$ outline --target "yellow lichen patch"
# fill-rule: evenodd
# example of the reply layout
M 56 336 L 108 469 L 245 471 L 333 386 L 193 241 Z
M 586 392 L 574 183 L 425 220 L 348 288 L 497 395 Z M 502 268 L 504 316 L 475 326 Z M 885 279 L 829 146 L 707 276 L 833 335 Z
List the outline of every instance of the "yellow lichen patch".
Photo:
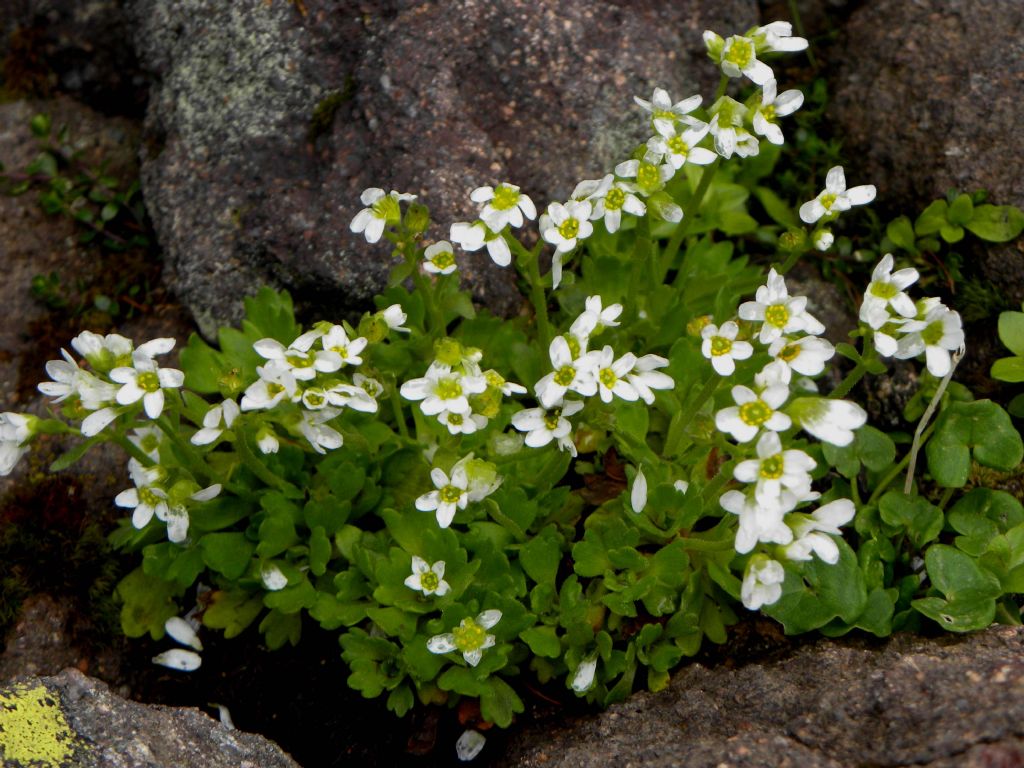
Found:
M 68 764 L 74 753 L 75 738 L 61 708 L 58 696 L 39 683 L 14 686 L 0 695 L 0 759 L 5 766 L 37 766 L 41 768 L 56 768 Z

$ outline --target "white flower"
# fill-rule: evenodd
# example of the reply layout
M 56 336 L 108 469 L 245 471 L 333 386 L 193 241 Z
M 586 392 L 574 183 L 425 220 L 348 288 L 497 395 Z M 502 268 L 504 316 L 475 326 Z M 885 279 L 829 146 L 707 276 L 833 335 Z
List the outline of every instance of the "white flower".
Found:
M 670 163 L 657 163 L 658 157 L 642 160 L 631 159 L 620 163 L 614 169 L 616 175 L 625 179 L 636 179 L 636 183 L 640 192 L 648 196 L 663 188 L 666 182 L 670 180 L 675 174 L 675 170 Z
M 639 397 L 649 405 L 654 403 L 655 397 L 652 390 L 669 390 L 674 388 L 675 382 L 670 376 L 657 370 L 659 368 L 668 367 L 669 361 L 665 358 L 651 353 L 637 358 L 632 371 L 627 374 L 627 379 L 637 391 Z
M 341 366 L 341 361 L 337 356 L 311 350 L 314 343 L 324 335 L 323 330 L 315 329 L 302 334 L 287 346 L 272 338 L 260 339 L 253 344 L 253 348 L 259 355 L 268 360 L 277 368 L 288 370 L 297 381 L 309 381 L 315 378 L 318 372 L 336 372 Z
M 465 465 L 458 462 L 452 469 L 451 479 L 442 469 L 436 467 L 431 470 L 430 477 L 435 486 L 435 490 L 418 497 L 415 503 L 416 508 L 421 511 L 435 511 L 438 524 L 441 528 L 448 528 L 457 510 L 466 508 L 469 500 L 468 491 L 469 482 Z
M 785 572 L 783 567 L 779 562 L 770 559 L 764 555 L 755 555 L 751 559 L 747 567 L 741 589 L 741 599 L 745 607 L 751 610 L 756 610 L 765 605 L 770 605 L 776 602 L 781 596 Z
M 763 86 L 761 103 L 755 110 L 752 118 L 752 122 L 755 132 L 765 137 L 773 144 L 780 145 L 784 143 L 783 135 L 780 127 L 776 122 L 778 118 L 790 115 L 802 106 L 804 99 L 803 93 L 793 88 L 778 95 L 776 79 L 771 78 Z
M 784 523 L 784 516 L 790 507 L 760 504 L 753 496 L 735 490 L 724 493 L 719 501 L 722 508 L 739 517 L 739 527 L 735 538 L 734 547 L 738 553 L 743 554 L 751 551 L 759 542 L 770 543 L 787 544 L 792 541 L 793 535 L 791 529 Z M 795 507 L 797 502 L 795 497 L 788 492 L 782 501 Z
M 357 373 L 353 377 L 354 384 L 347 384 L 340 382 L 324 392 L 328 403 L 333 406 L 340 407 L 346 407 L 360 412 L 373 413 L 378 410 L 378 404 L 375 398 L 383 393 L 383 386 L 376 380 Z M 308 397 L 311 390 L 307 389 L 303 394 L 304 402 L 309 408 Z
M 864 425 L 867 419 L 866 411 L 858 405 L 848 401 L 814 397 L 797 398 L 788 410 L 796 424 L 810 434 L 825 442 L 841 447 L 850 444 L 854 436 L 853 431 Z
M 567 400 L 555 404 L 550 408 L 540 408 L 526 409 L 513 414 L 511 421 L 514 428 L 522 432 L 527 432 L 524 443 L 530 447 L 542 447 L 557 439 L 560 450 L 569 450 L 572 456 L 576 456 L 576 449 L 571 437 L 572 426 L 567 417 L 571 416 L 583 409 L 584 405 L 583 401 Z
M 792 36 L 792 26 L 791 22 L 777 21 L 753 29 L 747 33 L 748 37 L 756 42 L 758 52 L 797 52 L 805 50 L 808 46 L 808 42 L 805 38 Z
M 320 454 L 325 454 L 327 450 L 333 450 L 339 448 L 343 443 L 343 437 L 338 431 L 325 424 L 340 414 L 338 409 L 328 407 L 318 411 L 303 411 L 297 426 L 302 435 L 307 439 L 314 451 Z
M 606 327 L 617 327 L 619 323 L 618 318 L 623 310 L 623 305 L 616 303 L 603 308 L 603 299 L 598 295 L 588 296 L 585 302 L 585 310 L 574 321 L 568 332 L 578 339 L 588 339 L 590 335 Z
M 812 242 L 815 248 L 820 251 L 827 251 L 834 244 L 834 234 L 829 230 L 820 228 L 815 230 L 812 236 Z
M 474 760 L 480 754 L 486 743 L 486 737 L 477 731 L 470 729 L 466 729 L 460 736 L 456 742 L 456 755 L 459 760 L 466 762 Z
M 133 367 L 116 367 L 110 373 L 110 379 L 122 385 L 115 397 L 117 403 L 121 405 L 129 405 L 142 400 L 145 412 L 152 419 L 159 418 L 165 404 L 164 388 L 180 388 L 184 382 L 184 375 L 179 369 L 159 368 L 150 353 L 161 354 L 174 346 L 174 339 L 158 339 L 141 346 L 133 353 Z
M 590 689 L 594 682 L 597 665 L 597 657 L 592 657 L 582 661 L 577 668 L 572 679 L 571 686 L 572 690 L 577 693 L 583 693 Z
M 286 399 L 290 401 L 300 396 L 297 382 L 292 369 L 278 361 L 272 361 L 268 365 L 255 368 L 259 379 L 246 389 L 240 403 L 240 408 L 243 412 L 260 409 L 271 409 Z
M 718 52 L 716 59 L 720 65 L 723 73 L 730 77 L 738 77 L 745 75 L 757 85 L 762 85 L 773 77 L 773 71 L 768 65 L 758 60 L 756 41 L 748 37 L 735 35 L 723 40 L 712 31 L 705 31 L 704 39 L 710 53 Z
M 834 356 L 835 350 L 832 344 L 826 340 L 816 336 L 805 336 L 795 339 L 782 336 L 771 342 L 768 351 L 775 359 L 794 371 L 805 376 L 814 376 L 823 372 L 826 362 Z
M 498 390 L 502 395 L 507 397 L 512 395 L 525 394 L 527 391 L 526 387 L 516 383 L 508 381 L 495 370 L 490 369 L 483 374 L 488 386 Z
M 97 434 L 124 412 L 124 409 L 118 409 L 111 407 L 107 407 L 96 411 L 85 418 L 82 423 L 80 430 L 83 437 L 91 437 Z
M 428 368 L 424 377 L 409 380 L 402 384 L 400 391 L 402 398 L 413 401 L 421 401 L 420 408 L 425 415 L 432 416 L 450 412 L 468 415 L 471 411 L 467 395 L 480 394 L 486 390 L 487 384 L 485 377 L 481 375 L 468 375 L 455 372 L 450 366 L 434 361 Z
M 448 241 L 442 240 L 427 247 L 424 252 L 424 270 L 431 273 L 443 275 L 451 274 L 457 267 L 452 246 Z
M 197 651 L 202 651 L 203 647 L 195 628 L 190 622 L 183 618 L 177 616 L 169 618 L 165 621 L 165 630 L 168 635 L 178 643 L 192 648 Z
M 288 580 L 287 578 L 277 565 L 270 563 L 264 563 L 261 569 L 261 579 L 265 588 L 269 591 L 278 591 L 287 586 Z
M 743 127 L 748 110 L 746 106 L 727 96 L 723 96 L 712 107 L 712 117 L 708 128 L 714 140 L 715 151 L 725 159 L 731 158 L 734 153 L 742 157 L 755 156 L 759 151 L 759 140 Z
M 789 395 L 789 387 L 781 385 L 775 385 L 767 388 L 758 395 L 745 386 L 736 386 L 732 388 L 732 396 L 737 405 L 719 410 L 714 420 L 719 431 L 729 433 L 740 443 L 748 442 L 756 436 L 762 427 L 772 431 L 784 431 L 790 427 L 792 422 L 789 416 L 777 410 L 785 402 Z
M 634 96 L 634 102 L 643 109 L 650 113 L 656 129 L 661 122 L 673 125 L 677 122 L 692 124 L 698 121 L 689 114 L 701 105 L 702 95 L 696 94 L 673 104 L 667 92 L 661 88 L 655 88 L 650 101 Z
M 451 632 L 431 637 L 427 643 L 428 650 L 436 654 L 442 654 L 454 651 L 462 652 L 465 662 L 474 667 L 481 661 L 483 651 L 495 645 L 495 636 L 485 632 L 497 624 L 503 615 L 500 610 L 492 609 L 481 612 L 475 619 L 463 618 L 460 625 Z
M 78 396 L 83 407 L 87 410 L 96 410 L 114 401 L 118 387 L 100 379 L 86 371 L 82 370 L 66 350 L 62 349 L 61 353 L 65 360 L 51 360 L 46 363 L 46 373 L 53 381 L 43 382 L 38 385 L 39 391 L 48 396 L 56 398 L 55 402 L 61 402 L 72 396 Z
M 491 259 L 499 266 L 506 267 L 511 263 L 511 252 L 508 244 L 501 235 L 494 232 L 482 221 L 477 221 L 473 223 L 457 222 L 452 224 L 450 230 L 450 239 L 458 244 L 468 252 L 476 251 L 485 246 Z
M 905 268 L 893 273 L 894 260 L 892 254 L 886 254 L 873 271 L 871 280 L 866 291 L 860 308 L 859 319 L 877 330 L 890 320 L 890 307 L 904 318 L 914 318 L 918 313 L 914 302 L 904 290 L 918 280 L 919 274 L 915 268 Z
M 164 438 L 163 433 L 155 426 L 135 428 L 130 436 L 128 434 L 128 439 L 151 459 L 155 463 L 159 463 L 159 450 Z
M 161 520 L 166 520 L 169 508 L 167 493 L 159 484 L 167 474 L 160 466 L 145 467 L 133 457 L 129 462 L 129 472 L 135 487 L 121 492 L 115 497 L 114 503 L 118 506 L 132 509 L 132 525 L 137 529 L 143 529 L 154 516 Z
M 598 386 L 598 394 L 603 402 L 610 403 L 614 397 L 629 401 L 635 401 L 640 398 L 635 388 L 625 377 L 632 371 L 636 361 L 636 356 L 632 353 L 627 353 L 615 361 L 612 347 L 606 345 L 602 350 L 591 353 Z
M 201 656 L 193 651 L 181 649 L 172 649 L 167 651 L 163 652 L 152 658 L 152 663 L 181 671 L 189 672 L 194 671 L 201 666 Z
M 785 554 L 788 559 L 804 561 L 812 559 L 812 553 L 828 564 L 835 564 L 839 558 L 839 550 L 831 536 L 841 536 L 840 527 L 851 521 L 855 515 L 856 509 L 852 501 L 848 499 L 839 499 L 822 506 L 809 516 L 799 516 L 799 520 L 794 525 L 795 540 L 786 547 Z
M 588 354 L 578 359 L 574 358 L 568 343 L 564 337 L 559 336 L 553 339 L 549 347 L 549 355 L 554 371 L 541 378 L 534 387 L 543 408 L 551 408 L 563 399 L 567 391 L 572 391 L 585 397 L 594 395 L 597 391 L 596 373 L 594 364 L 595 360 Z
M 647 480 L 643 472 L 642 467 L 638 467 L 636 475 L 634 479 L 630 494 L 630 505 L 634 513 L 641 513 L 646 506 L 648 494 L 648 485 Z
M 925 353 L 928 372 L 939 378 L 945 377 L 950 371 L 953 364 L 949 353 L 963 348 L 965 340 L 961 319 L 958 313 L 939 304 L 929 309 L 923 320 L 907 321 L 902 328 L 908 333 L 899 340 L 896 357 L 900 359 L 908 359 Z
M 567 253 L 575 248 L 580 241 L 590 236 L 593 231 L 593 227 L 589 220 L 593 210 L 590 202 L 585 200 L 581 201 L 572 200 L 564 204 L 555 202 L 548 205 L 547 214 L 550 219 L 550 226 L 542 232 L 544 240 L 556 246 L 556 251 L 561 254 Z
M 783 277 L 772 268 L 769 273 L 766 284 L 758 288 L 755 294 L 755 301 L 748 301 L 740 305 L 738 312 L 740 319 L 763 322 L 758 339 L 763 344 L 769 344 L 784 335 L 800 332 L 816 335 L 824 332 L 824 326 L 815 318 L 806 311 L 808 297 L 800 296 L 790 297 Z
M 713 324 L 706 325 L 701 332 L 702 340 L 702 354 L 711 361 L 713 367 L 718 374 L 724 376 L 731 376 L 735 370 L 735 361 L 749 359 L 753 353 L 753 346 L 747 341 L 736 341 L 739 328 L 735 321 L 724 322 L 720 329 Z
M 842 166 L 836 166 L 830 169 L 826 177 L 825 189 L 814 200 L 804 203 L 799 210 L 800 219 L 808 224 L 813 224 L 825 216 L 833 216 L 850 209 L 854 205 L 860 205 L 869 203 L 875 198 L 876 188 L 872 185 L 862 185 L 847 189 L 844 172 Z
M 739 462 L 734 469 L 734 477 L 742 483 L 755 483 L 755 497 L 758 503 L 765 506 L 779 506 L 783 488 L 800 497 L 806 496 L 811 490 L 811 471 L 817 464 L 807 453 L 797 449 L 784 450 L 778 434 L 767 430 L 760 436 L 756 448 L 758 458 Z
M 400 304 L 393 304 L 378 313 L 390 329 L 395 331 L 409 333 L 410 329 L 404 325 L 407 320 L 407 316 Z
M 106 372 L 115 367 L 128 366 L 131 362 L 133 350 L 132 340 L 118 334 L 101 335 L 88 331 L 84 331 L 71 340 L 71 346 L 88 361 L 96 371 Z M 158 352 L 150 352 L 151 355 Z
M 495 187 L 485 186 L 475 189 L 470 196 L 475 203 L 485 203 L 480 213 L 480 217 L 493 232 L 501 232 L 507 225 L 517 229 L 523 225 L 525 218 L 532 220 L 536 218 L 536 209 L 531 199 L 520 191 L 518 186 L 503 182 Z
M 710 150 L 696 146 L 710 130 L 709 124 L 702 122 L 679 133 L 675 125 L 664 121 L 655 124 L 659 135 L 648 140 L 648 151 L 662 156 L 677 171 L 686 163 L 697 165 L 708 165 L 716 160 L 716 154 Z
M 407 587 L 422 592 L 425 596 L 436 595 L 442 598 L 450 589 L 450 585 L 443 579 L 445 568 L 445 561 L 440 561 L 430 564 L 418 556 L 412 556 L 412 574 L 405 579 L 404 583 Z
M 591 215 L 592 220 L 603 219 L 606 230 L 610 233 L 615 233 L 619 229 L 623 211 L 635 216 L 642 216 L 646 211 L 646 205 L 636 196 L 637 187 L 633 184 L 622 181 L 616 181 L 613 174 L 608 174 L 599 183 L 597 187 L 587 198 L 593 203 L 593 209 Z
M 8 476 L 13 469 L 28 450 L 28 442 L 33 434 L 33 428 L 36 418 L 28 415 L 11 412 L 0 413 L 0 476 Z
M 393 191 L 386 193 L 381 188 L 367 188 L 362 194 L 360 199 L 363 205 L 367 207 L 359 211 L 352 221 L 350 227 L 352 233 L 363 233 L 368 243 L 376 243 L 381 237 L 387 225 L 397 225 L 401 219 L 400 202 L 415 200 L 415 195 Z
M 229 429 L 240 412 L 239 406 L 230 398 L 210 408 L 205 415 L 203 421 L 203 428 L 197 431 L 191 438 L 191 442 L 196 445 L 207 445 L 219 438 L 225 429 Z
M 444 411 L 438 415 L 438 421 L 447 428 L 450 434 L 472 434 L 487 426 L 488 420 L 485 416 L 475 413 L 464 413 L 452 411 Z
M 265 425 L 257 432 L 256 439 L 258 449 L 265 455 L 277 453 L 279 449 L 279 441 L 272 427 Z
M 368 340 L 362 336 L 350 340 L 344 327 L 340 325 L 333 325 L 320 339 L 323 351 L 316 353 L 315 369 L 328 372 L 338 370 L 345 365 L 359 366 L 363 360 L 359 355 L 368 344 Z

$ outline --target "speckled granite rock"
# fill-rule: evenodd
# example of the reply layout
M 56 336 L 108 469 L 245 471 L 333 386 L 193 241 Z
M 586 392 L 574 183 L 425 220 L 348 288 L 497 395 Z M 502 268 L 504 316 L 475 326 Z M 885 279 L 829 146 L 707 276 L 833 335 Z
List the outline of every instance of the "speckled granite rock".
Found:
M 241 297 L 263 282 L 281 285 L 336 311 L 365 302 L 382 284 L 391 254 L 386 246 L 369 246 L 347 231 L 363 187 L 380 186 L 424 195 L 434 212 L 438 235 L 470 209 L 468 191 L 483 183 L 506 180 L 520 184 L 539 204 L 568 194 L 578 179 L 599 174 L 643 136 L 631 97 L 661 83 L 679 95 L 712 88 L 718 74 L 703 54 L 702 30 L 744 28 L 758 22 L 754 0 L 714 0 L 566 3 L 533 0 L 402 2 L 309 0 L 299 3 L 135 0 L 136 48 L 156 78 L 148 112 L 143 167 L 144 192 L 171 270 L 171 283 L 205 329 L 239 316 Z M 478 253 L 462 269 L 478 298 L 500 311 L 510 311 L 519 302 L 510 277 Z
M 667 690 L 659 694 L 640 693 L 596 716 L 530 729 L 515 736 L 500 766 L 559 768 L 609 766 L 713 768 L 741 766 L 781 766 L 834 768 L 853 765 L 894 766 L 1021 766 L 1024 759 L 1024 627 L 996 627 L 968 637 L 947 636 L 937 639 L 902 636 L 884 644 L 849 641 L 823 640 L 803 648 L 784 660 L 732 669 L 691 666 L 676 674 Z
M 835 99 L 830 108 L 849 156 L 857 159 L 857 178 L 878 185 L 879 204 L 901 212 L 916 212 L 954 186 L 962 191 L 989 190 L 991 202 L 1024 206 L 1024 134 L 1019 130 L 1024 79 L 1024 4 L 1017 0 L 871 0 L 862 4 L 846 21 L 833 56 L 840 65 L 834 84 Z M 989 248 L 979 254 L 982 276 L 992 281 L 1011 305 L 1019 305 L 1024 298 L 1024 245 L 1020 240 L 1008 246 Z
M 32 678 L 0 688 L 0 756 L 9 768 L 40 766 L 47 768 L 207 768 L 297 768 L 298 764 L 271 742 L 258 735 L 231 730 L 198 710 L 144 705 L 114 696 L 105 684 L 70 668 L 53 677 Z

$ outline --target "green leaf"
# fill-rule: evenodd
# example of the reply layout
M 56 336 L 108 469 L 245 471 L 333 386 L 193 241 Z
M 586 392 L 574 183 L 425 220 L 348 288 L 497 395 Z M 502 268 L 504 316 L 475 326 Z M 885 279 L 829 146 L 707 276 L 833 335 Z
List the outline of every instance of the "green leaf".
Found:
M 965 223 L 966 228 L 981 239 L 991 242 L 1007 242 L 1017 237 L 1024 229 L 1024 211 L 1014 206 L 981 205 L 975 208 L 971 220 Z
M 90 438 L 77 445 L 57 458 L 49 467 L 50 473 L 55 473 L 63 470 L 71 466 L 84 456 L 87 451 L 94 445 L 103 441 L 104 437 L 102 434 Z
M 996 360 L 991 367 L 990 375 L 994 379 L 1012 383 L 1018 383 L 1024 381 L 1024 357 L 1009 357 Z
M 998 597 L 1001 593 L 1001 585 L 996 577 L 981 567 L 973 557 L 953 547 L 941 544 L 934 544 L 925 554 L 925 565 L 932 584 L 950 600 L 960 599 L 967 601 Z
M 332 553 L 332 544 L 323 527 L 317 526 L 311 532 L 309 540 L 309 561 L 310 571 L 317 576 L 322 576 L 325 572 Z
M 259 332 L 259 337 L 269 337 L 288 345 L 300 335 L 302 329 L 295 323 L 293 305 L 290 295 L 284 291 L 278 292 L 264 285 L 255 296 L 244 298 L 246 318 Z
M 480 705 L 481 715 L 487 720 L 502 728 L 506 728 L 511 725 L 514 714 L 524 712 L 524 704 L 513 689 L 503 679 L 492 677 L 487 682 L 480 694 Z
M 538 656 L 552 658 L 559 658 L 562 653 L 561 643 L 554 627 L 548 626 L 535 626 L 521 632 L 519 636 L 530 648 L 533 653 Z
M 975 600 L 946 600 L 936 597 L 928 597 L 912 601 L 911 605 L 917 611 L 940 624 L 945 630 L 957 632 L 967 632 L 983 629 L 991 625 L 995 618 L 996 602 L 991 598 Z
M 200 548 L 205 565 L 212 570 L 220 573 L 230 580 L 237 580 L 247 569 L 256 548 L 255 544 L 249 540 L 244 533 L 228 532 L 226 533 L 210 533 L 202 537 L 200 541 Z
M 277 610 L 271 610 L 260 623 L 259 629 L 263 634 L 269 650 L 276 650 L 280 648 L 287 642 L 293 646 L 297 645 L 301 636 L 301 614 L 297 612 L 288 615 Z
M 956 243 L 963 239 L 964 235 L 964 230 L 962 227 L 950 225 L 946 225 L 940 228 L 939 233 L 942 239 L 947 243 L 951 244 Z
M 913 227 L 908 217 L 902 216 L 889 223 L 886 229 L 886 236 L 898 247 L 912 253 L 916 253 L 915 236 Z
M 520 563 L 527 575 L 537 583 L 554 585 L 555 580 L 561 559 L 563 539 L 552 524 L 547 527 L 539 534 L 523 545 L 519 555 Z
M 890 525 L 902 527 L 907 531 L 916 549 L 923 549 L 924 545 L 938 537 L 944 523 L 944 517 L 941 510 L 921 496 L 910 496 L 898 491 L 889 491 L 880 500 L 879 509 L 882 520 Z
M 1024 445 L 1008 414 L 999 406 L 987 399 L 973 402 L 954 402 L 941 415 L 934 434 L 926 447 L 929 470 L 938 484 L 945 487 L 961 487 L 966 484 L 970 472 L 971 456 L 982 465 L 1005 471 L 1014 469 L 1024 456 Z
M 896 449 L 895 444 L 887 434 L 869 425 L 865 425 L 856 431 L 855 443 L 857 455 L 864 466 L 873 471 L 879 472 L 889 468 L 894 464 Z
M 148 632 L 153 639 L 158 639 L 164 635 L 164 625 L 167 619 L 177 615 L 179 610 L 174 600 L 181 590 L 175 583 L 146 574 L 141 566 L 131 572 L 119 582 L 116 588 L 116 595 L 123 603 L 120 614 L 122 629 L 127 637 L 140 637 Z
M 928 205 L 915 222 L 915 231 L 917 235 L 922 236 L 934 234 L 938 232 L 947 222 L 948 203 L 943 199 L 933 201 L 929 206 Z
M 190 336 L 187 346 L 181 350 L 180 357 L 181 367 L 185 374 L 185 381 L 184 386 L 192 391 L 204 394 L 215 394 L 219 392 L 219 381 L 225 366 L 223 356 L 211 347 L 198 335 L 194 333 Z
M 202 615 L 203 624 L 213 629 L 223 629 L 225 638 L 229 639 L 238 635 L 248 627 L 262 611 L 264 606 L 260 595 L 241 590 L 217 590 L 212 592 L 207 606 Z
M 1024 357 L 1024 312 L 1007 311 L 1000 314 L 998 322 L 998 333 L 1003 344 L 1017 356 Z
M 770 218 L 781 226 L 788 228 L 799 228 L 801 224 L 793 209 L 769 188 L 757 185 L 752 191 Z
M 974 214 L 974 206 L 970 195 L 966 194 L 960 194 L 949 206 L 947 214 L 947 219 L 950 224 L 960 227 L 968 224 L 971 220 Z

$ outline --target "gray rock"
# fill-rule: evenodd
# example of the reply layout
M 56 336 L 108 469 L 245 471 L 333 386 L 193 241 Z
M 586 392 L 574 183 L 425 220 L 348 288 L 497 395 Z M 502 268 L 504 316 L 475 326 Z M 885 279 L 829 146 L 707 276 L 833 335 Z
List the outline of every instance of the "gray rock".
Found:
M 79 768 L 236 768 L 297 768 L 298 764 L 273 743 L 260 736 L 230 729 L 196 709 L 149 706 L 125 700 L 111 693 L 106 685 L 71 668 L 53 677 L 33 678 L 0 688 L 0 756 L 5 766 L 49 765 Z
M 667 690 L 658 694 L 641 693 L 595 716 L 535 727 L 514 736 L 502 766 L 561 768 L 585 766 L 689 766 L 877 766 L 1015 766 L 1024 764 L 1024 628 L 996 627 L 967 637 L 947 636 L 935 640 L 901 635 L 883 645 L 855 640 L 823 640 L 801 649 L 785 660 L 737 668 L 690 666 L 676 675 Z
M 242 297 L 264 283 L 277 284 L 336 311 L 364 304 L 383 284 L 390 257 L 388 245 L 369 246 L 347 230 L 364 187 L 379 186 L 423 195 L 435 214 L 434 237 L 446 236 L 449 223 L 470 214 L 469 191 L 480 184 L 507 180 L 518 184 L 541 205 L 569 194 L 578 179 L 600 175 L 645 136 L 632 97 L 662 84 L 678 97 L 700 90 L 709 94 L 718 74 L 703 52 L 701 33 L 706 27 L 728 31 L 758 23 L 754 0 L 546 3 L 529 0 L 363 3 L 341 0 L 294 3 L 135 0 L 136 49 L 156 78 L 147 118 L 148 141 L 143 154 L 143 190 L 171 271 L 171 283 L 207 333 L 219 322 L 238 319 Z M 474 254 L 461 270 L 479 299 L 506 313 L 519 305 L 510 270 L 498 270 L 484 254 Z
M 862 4 L 848 19 L 833 55 L 841 64 L 834 84 L 835 99 L 830 108 L 849 156 L 857 160 L 851 183 L 876 183 L 881 206 L 913 214 L 954 186 L 962 191 L 988 189 L 991 203 L 1024 205 L 1024 136 L 1019 129 L 1021 83 L 1024 78 L 1024 4 L 1016 0 L 873 0 Z M 1020 242 L 980 253 L 982 276 L 992 281 L 1010 303 L 1017 306 L 1024 297 L 1024 263 Z

